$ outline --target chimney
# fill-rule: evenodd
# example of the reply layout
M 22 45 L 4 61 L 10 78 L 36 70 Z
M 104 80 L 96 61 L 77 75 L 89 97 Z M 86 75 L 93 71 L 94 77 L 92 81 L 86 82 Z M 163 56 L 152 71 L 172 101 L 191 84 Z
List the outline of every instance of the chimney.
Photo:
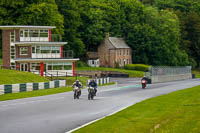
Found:
M 110 37 L 110 33 L 108 31 L 106 34 L 106 38 L 109 38 Z

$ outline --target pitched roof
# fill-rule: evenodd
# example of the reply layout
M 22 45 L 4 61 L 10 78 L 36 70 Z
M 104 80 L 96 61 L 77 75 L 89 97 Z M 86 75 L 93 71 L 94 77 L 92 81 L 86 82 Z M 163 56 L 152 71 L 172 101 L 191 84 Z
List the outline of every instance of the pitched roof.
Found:
M 1 26 L 0 24 L 0 29 L 11 29 L 15 28 L 13 29 L 18 28 L 29 28 L 42 29 L 52 29 L 57 27 L 55 26 L 31 26 L 19 25 L 15 25 Z
M 115 48 L 130 48 L 125 42 L 123 38 L 109 37 L 109 40 Z

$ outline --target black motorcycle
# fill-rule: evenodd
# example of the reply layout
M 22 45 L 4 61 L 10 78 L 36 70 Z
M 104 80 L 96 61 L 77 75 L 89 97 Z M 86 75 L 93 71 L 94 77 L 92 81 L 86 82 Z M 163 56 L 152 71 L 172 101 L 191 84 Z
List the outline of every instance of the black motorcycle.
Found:
M 94 87 L 89 87 L 88 90 L 88 100 L 93 100 L 95 95 L 95 91 Z

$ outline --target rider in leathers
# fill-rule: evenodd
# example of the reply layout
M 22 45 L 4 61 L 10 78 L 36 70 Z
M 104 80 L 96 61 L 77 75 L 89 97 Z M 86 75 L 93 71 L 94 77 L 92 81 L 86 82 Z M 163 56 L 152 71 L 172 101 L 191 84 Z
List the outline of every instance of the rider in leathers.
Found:
M 75 86 L 79 88 L 80 93 L 81 96 L 81 89 L 80 88 L 82 88 L 82 84 L 83 83 L 79 82 L 79 80 L 76 80 L 72 85 L 73 89 Z
M 89 84 L 89 86 L 93 87 L 95 92 L 95 96 L 96 96 L 97 88 L 97 83 L 92 79 Z

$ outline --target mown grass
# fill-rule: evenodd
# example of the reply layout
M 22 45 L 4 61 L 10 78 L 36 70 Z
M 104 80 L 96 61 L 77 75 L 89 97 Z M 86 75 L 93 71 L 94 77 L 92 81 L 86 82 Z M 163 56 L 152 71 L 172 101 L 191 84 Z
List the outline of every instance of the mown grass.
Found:
M 49 81 L 49 79 L 42 77 L 38 75 L 33 74 L 29 72 L 25 72 L 13 70 L 1 69 L 0 70 L 0 84 L 12 84 L 21 83 L 36 82 L 45 82 Z
M 131 77 L 143 77 L 144 76 L 144 72 L 140 71 L 131 70 L 127 70 L 123 69 L 113 68 L 99 67 L 77 67 L 76 70 L 81 71 L 115 71 L 122 72 L 130 75 L 128 76 Z
M 32 91 L 28 92 L 12 93 L 8 94 L 0 95 L 0 101 L 11 100 L 25 98 L 32 97 L 41 96 L 54 94 L 61 93 L 69 91 L 72 91 L 73 88 L 71 87 L 59 87 L 61 88 L 46 89 Z
M 105 133 L 199 133 L 200 131 L 200 86 L 182 90 L 165 95 L 149 99 L 142 102 L 136 104 L 130 107 L 111 116 L 105 118 L 92 124 L 77 131 L 75 133 Z
M 195 78 L 200 78 L 200 70 L 192 70 L 192 74 L 195 74 Z

